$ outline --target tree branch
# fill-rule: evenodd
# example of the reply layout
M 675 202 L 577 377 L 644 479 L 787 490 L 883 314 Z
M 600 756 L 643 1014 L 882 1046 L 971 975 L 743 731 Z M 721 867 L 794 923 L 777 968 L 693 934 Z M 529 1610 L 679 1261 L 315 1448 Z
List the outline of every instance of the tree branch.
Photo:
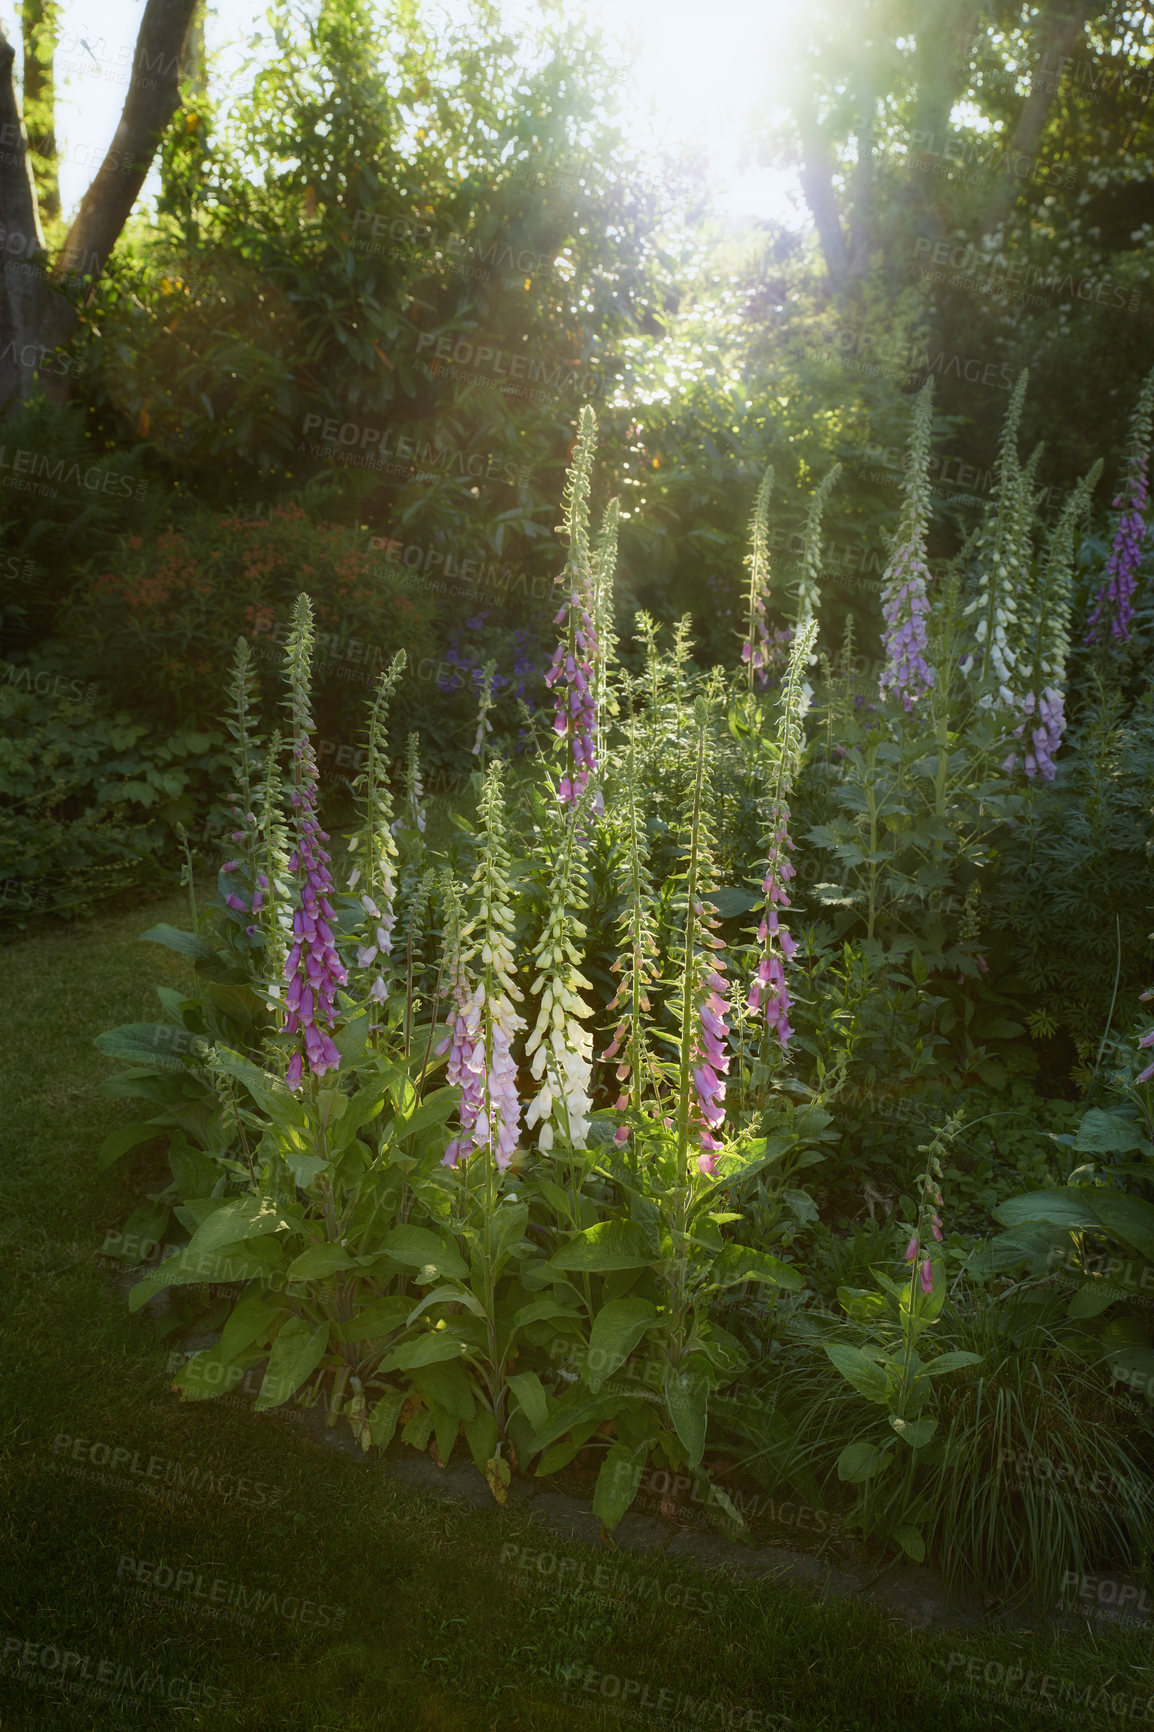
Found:
M 807 93 L 795 99 L 794 112 L 799 132 L 802 151 L 801 180 L 803 192 L 815 223 L 831 290 L 836 293 L 844 287 L 849 278 L 849 257 L 833 184 L 833 159 L 818 123 L 813 99 Z
M 136 201 L 164 132 L 179 105 L 181 51 L 198 0 L 148 0 L 139 34 L 128 93 L 113 143 L 83 200 L 55 266 L 58 273 L 97 277 L 103 271 Z

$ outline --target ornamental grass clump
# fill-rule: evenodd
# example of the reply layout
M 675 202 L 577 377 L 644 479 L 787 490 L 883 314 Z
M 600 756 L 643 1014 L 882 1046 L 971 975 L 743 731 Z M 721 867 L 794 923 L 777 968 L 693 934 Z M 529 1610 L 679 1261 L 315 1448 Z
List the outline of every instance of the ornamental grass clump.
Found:
M 506 821 L 501 762 L 493 761 L 487 770 L 479 808 L 480 850 L 469 891 L 468 918 L 461 926 L 455 940 L 448 945 L 447 972 L 455 1007 L 448 1036 L 437 1049 L 438 1056 L 449 1053 L 448 1081 L 461 1086 L 460 1131 L 445 1151 L 444 1164 L 450 1166 L 484 1148 L 500 1170 L 508 1168 L 519 1138 L 521 1106 L 517 1088 L 517 1066 L 511 1051 L 514 1036 L 526 1023 L 514 1006 L 523 997 L 516 983 L 511 939 L 514 923 L 510 877 L 511 858 L 504 839 Z M 469 970 L 479 964 L 476 981 Z
M 790 1001 L 784 964 L 795 954 L 796 942 L 780 922 L 780 913 L 790 908 L 789 882 L 796 874 L 788 856 L 795 846 L 787 833 L 790 816 L 788 796 L 801 763 L 805 745 L 803 719 L 803 672 L 810 659 L 817 633 L 817 622 L 811 618 L 800 627 L 792 648 L 782 694 L 777 757 L 769 797 L 767 867 L 762 886 L 765 902 L 756 937 L 762 948 L 757 970 L 748 992 L 747 1007 L 754 1015 L 763 1014 L 768 1033 L 776 1036 L 784 1053 L 793 1034 L 789 1021 Z
M 304 1064 L 318 1077 L 340 1067 L 340 1055 L 330 1035 L 336 1019 L 335 994 L 347 981 L 347 972 L 338 955 L 331 923 L 336 915 L 328 896 L 333 889 L 329 855 L 323 846 L 329 839 L 317 820 L 318 778 L 310 700 L 310 670 L 314 637 L 312 605 L 303 593 L 296 602 L 286 655 L 289 698 L 285 701 L 292 718 L 293 786 L 290 799 L 296 818 L 296 845 L 288 861 L 289 872 L 296 876 L 299 900 L 293 914 L 292 945 L 283 969 L 286 981 L 284 1033 L 300 1037 L 303 1045 L 292 1053 L 285 1080 L 292 1089 L 301 1087 Z
M 1148 502 L 1148 471 L 1154 403 L 1154 369 L 1145 379 L 1131 421 L 1126 474 L 1122 489 L 1113 501 L 1113 509 L 1120 513 L 1106 575 L 1089 616 L 1085 638 L 1086 645 L 1128 641 L 1146 526 L 1145 515 Z
M 924 384 L 915 406 L 904 495 L 903 516 L 883 579 L 882 606 L 884 620 L 883 645 L 886 658 L 879 684 L 879 694 L 884 701 L 893 691 L 900 698 L 907 713 L 933 684 L 936 675 L 926 660 L 929 568 L 925 557 L 931 512 L 929 470 L 933 415 L 933 379 Z

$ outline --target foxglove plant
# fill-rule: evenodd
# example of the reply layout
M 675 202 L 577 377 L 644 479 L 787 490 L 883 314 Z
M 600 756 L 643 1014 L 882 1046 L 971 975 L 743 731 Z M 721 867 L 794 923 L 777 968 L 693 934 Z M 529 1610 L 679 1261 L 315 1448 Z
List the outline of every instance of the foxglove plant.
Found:
M 286 653 L 289 698 L 286 702 L 292 717 L 293 786 L 291 800 L 296 819 L 296 845 L 288 861 L 289 871 L 296 876 L 299 895 L 292 926 L 293 943 L 285 963 L 285 1034 L 300 1036 L 301 1043 L 290 1059 L 285 1080 L 294 1091 L 302 1085 L 304 1063 L 318 1077 L 340 1067 L 340 1055 L 330 1035 L 336 1019 L 335 993 L 348 979 L 337 951 L 331 924 L 336 917 L 328 896 L 333 888 L 325 844 L 329 839 L 317 819 L 318 781 L 310 697 L 310 674 L 314 632 L 310 597 L 302 593 L 296 603 Z
M 742 646 L 741 659 L 747 670 L 748 690 L 753 691 L 755 682 L 762 689 L 768 684 L 770 666 L 777 650 L 778 633 L 771 639 L 767 623 L 767 604 L 770 588 L 770 571 L 768 509 L 774 481 L 774 467 L 767 466 L 758 493 L 749 531 L 751 550 L 745 559 L 749 572 L 749 582 L 746 636 Z
M 285 792 L 280 763 L 282 744 L 280 733 L 274 731 L 268 746 L 264 778 L 258 814 L 257 871 L 253 907 L 265 944 L 264 976 L 268 998 L 274 1003 L 280 1001 L 285 977 L 285 965 L 292 938 L 292 925 L 289 835 L 285 815 Z
M 568 589 L 568 596 L 555 616 L 555 623 L 563 629 L 545 680 L 548 687 L 556 688 L 554 730 L 565 754 L 558 794 L 562 806 L 575 806 L 580 800 L 596 767 L 597 701 L 595 669 L 599 655 L 595 616 L 597 605 L 593 564 L 589 544 L 589 506 L 592 467 L 596 440 L 596 423 L 592 409 L 585 405 L 581 413 L 578 436 L 564 494 L 564 523 L 559 531 L 570 547 L 565 569 L 555 581 Z
M 1104 642 L 1109 637 L 1118 642 L 1129 640 L 1134 597 L 1146 528 L 1145 514 L 1148 502 L 1148 472 L 1154 404 L 1154 369 L 1144 381 L 1131 422 L 1126 475 L 1121 492 L 1113 499 L 1113 509 L 1120 513 L 1106 574 L 1087 622 L 1086 645 Z
M 391 827 L 394 835 L 405 827 L 424 837 L 426 825 L 426 813 L 418 734 L 412 731 L 407 737 L 406 758 L 404 777 L 404 794 L 401 814 L 394 821 Z
M 629 746 L 618 784 L 617 820 L 624 863 L 623 884 L 624 906 L 617 925 L 623 948 L 610 970 L 619 977 L 616 993 L 607 1008 L 620 1015 L 610 1044 L 601 1055 L 603 1062 L 615 1062 L 615 1078 L 620 1090 L 614 1105 L 619 1113 L 629 1109 L 638 1119 L 647 1105 L 647 1094 L 654 1105 L 661 1103 L 661 1072 L 648 1040 L 646 1019 L 652 1012 L 651 992 L 659 976 L 658 926 L 655 894 L 648 862 L 648 845 L 638 778 L 635 712 L 630 708 Z M 618 1146 L 629 1140 L 629 1126 L 621 1125 L 614 1134 Z
M 728 1034 L 729 991 L 722 942 L 716 935 L 718 922 L 707 901 L 716 881 L 706 816 L 713 804 L 710 774 L 710 703 L 705 697 L 695 702 L 695 768 L 682 813 L 684 873 L 672 906 L 681 924 L 674 952 L 676 986 L 672 1007 L 679 1034 L 678 1115 L 678 1162 L 685 1173 L 691 1137 L 700 1148 L 696 1166 L 704 1175 L 713 1173 L 721 1143 L 716 1139 L 725 1122 L 725 1077 L 729 1069 Z
M 768 829 L 767 868 L 762 884 L 765 900 L 756 938 L 762 948 L 757 970 L 749 990 L 747 1008 L 754 1015 L 763 1014 L 768 1032 L 776 1036 L 784 1053 L 793 1034 L 789 1021 L 790 1002 L 785 967 L 796 951 L 796 942 L 780 922 L 780 913 L 790 909 L 789 882 L 796 872 L 787 855 L 795 849 L 788 833 L 790 814 L 788 799 L 805 747 L 803 694 L 804 676 L 817 634 L 817 622 L 811 618 L 797 631 L 782 691 L 777 754 L 768 806 Z
M 1028 742 L 1023 753 L 1023 768 L 1028 777 L 1039 775 L 1044 782 L 1052 781 L 1057 771 L 1053 759 L 1060 746 L 1065 723 L 1064 694 L 1066 663 L 1069 652 L 1075 541 L 1078 525 L 1089 509 L 1091 496 L 1102 471 L 1101 459 L 1073 490 L 1050 536 L 1044 568 L 1034 601 L 1030 635 L 1018 660 L 1028 687 L 1022 700 L 1023 720 L 1014 734 L 1020 739 L 1028 731 Z M 1003 767 L 1013 770 L 1018 756 L 1013 752 Z
M 508 1167 L 519 1138 L 521 1106 L 517 1091 L 517 1067 L 511 1052 L 514 1036 L 526 1023 L 513 1006 L 523 997 L 515 982 L 511 936 L 514 924 L 509 869 L 512 861 L 503 838 L 505 815 L 501 761 L 493 760 L 486 774 L 479 807 L 480 851 L 469 892 L 471 919 L 462 927 L 456 953 L 447 958 L 450 988 L 455 1004 L 448 1037 L 437 1049 L 439 1056 L 449 1052 L 449 1080 L 461 1085 L 460 1134 L 450 1143 L 443 1160 L 449 1167 L 479 1149 L 485 1149 L 501 1171 Z M 477 969 L 475 981 L 470 974 L 470 965 Z
M 239 636 L 236 645 L 230 680 L 227 689 L 230 705 L 226 724 L 236 743 L 234 753 L 235 785 L 230 814 L 236 827 L 227 837 L 235 856 L 224 863 L 221 870 L 232 886 L 224 897 L 225 906 L 239 914 L 258 914 L 264 897 L 257 875 L 258 822 L 254 807 L 254 780 L 257 769 L 256 756 L 259 743 L 253 728 L 252 711 L 257 695 L 257 684 L 247 640 Z M 257 936 L 258 925 L 248 925 L 248 936 Z
M 926 661 L 929 571 L 926 550 L 931 511 L 929 471 L 933 415 L 933 378 L 923 386 L 915 406 L 905 487 L 903 515 L 883 580 L 882 596 L 884 661 L 878 692 L 883 700 L 896 691 L 907 714 L 934 682 L 934 671 Z
M 962 672 L 968 676 L 977 668 L 978 705 L 990 709 L 996 701 L 1011 709 L 1015 701 L 1011 686 L 1015 656 L 1010 640 L 1018 625 L 1017 595 L 1022 582 L 1021 549 L 1024 510 L 1022 472 L 1016 443 L 1028 382 L 1028 371 L 1023 369 L 1011 396 L 1000 439 L 997 499 L 975 544 L 978 557 L 978 581 L 976 594 L 963 610 L 963 618 L 976 617 L 973 631 L 980 659 L 971 651 L 962 662 Z
M 822 574 L 822 521 L 828 500 L 842 472 L 842 465 L 838 462 L 826 474 L 811 496 L 803 539 L 802 568 L 798 592 L 796 627 L 797 631 L 815 614 L 820 598 L 819 585 Z
M 525 1048 L 532 1075 L 541 1086 L 526 1110 L 526 1129 L 540 1123 L 538 1142 L 542 1153 L 553 1148 L 555 1129 L 570 1149 L 585 1149 L 591 1109 L 592 1034 L 584 1025 L 590 1010 L 578 995 L 579 990 L 591 990 L 591 983 L 579 970 L 586 931 L 582 915 L 587 903 L 581 843 L 583 810 L 580 804 L 571 813 L 554 815 L 551 853 L 553 861 L 544 929 L 534 952 L 537 973 L 530 991 L 541 994 L 539 1013 Z
M 368 724 L 365 766 L 352 785 L 361 819 L 349 845 L 350 872 L 347 887 L 350 896 L 355 896 L 358 918 L 355 934 L 356 966 L 365 981 L 364 989 L 370 1002 L 381 1005 L 388 999 L 387 960 L 392 953 L 395 915 L 397 847 L 394 837 L 394 813 L 389 781 L 389 761 L 386 722 L 389 704 L 403 672 L 407 655 L 400 649 L 380 677 Z
M 478 757 L 480 770 L 484 773 L 488 738 L 493 732 L 492 724 L 489 720 L 489 714 L 496 700 L 497 661 L 492 658 L 480 668 L 474 670 L 474 681 L 478 690 L 478 716 L 476 733 L 471 751 L 473 755 Z
M 613 497 L 607 504 L 593 549 L 593 617 L 595 642 L 593 689 L 597 700 L 594 747 L 596 763 L 603 766 L 607 757 L 607 730 L 609 723 L 618 713 L 618 706 L 612 690 L 610 673 L 617 641 L 614 626 L 614 579 L 616 567 L 619 518 L 619 500 Z

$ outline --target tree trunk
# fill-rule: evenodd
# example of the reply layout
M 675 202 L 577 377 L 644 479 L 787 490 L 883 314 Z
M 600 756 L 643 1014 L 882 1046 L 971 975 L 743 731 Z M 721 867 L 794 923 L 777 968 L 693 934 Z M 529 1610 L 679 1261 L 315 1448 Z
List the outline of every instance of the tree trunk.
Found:
M 23 0 L 21 16 L 24 54 L 23 115 L 30 137 L 33 171 L 42 215 L 49 223 L 58 220 L 61 214 L 55 130 L 54 56 L 59 40 L 59 0 Z
M 1003 225 L 1012 210 L 1018 189 L 1014 171 L 1016 163 L 1024 159 L 1032 162 L 1043 133 L 1060 79 L 1061 64 L 1081 39 L 1087 19 L 1101 9 L 1101 0 L 1075 0 L 1071 7 L 1068 0 L 1050 0 L 1040 31 L 1041 65 L 1022 108 L 1003 162 L 1000 178 L 983 214 L 981 231 L 988 235 Z
M 826 268 L 830 291 L 836 294 L 845 286 L 849 275 L 849 257 L 833 184 L 833 159 L 817 120 L 815 104 L 806 92 L 795 100 L 794 109 L 802 150 L 801 180 L 803 192 L 815 224 Z
M 67 276 L 75 287 L 101 274 L 138 196 L 162 136 L 179 104 L 179 59 L 197 0 L 147 0 L 125 105 L 112 145 L 82 202 L 54 268 L 55 284 L 45 270 L 46 250 L 40 225 L 28 145 L 14 86 L 14 48 L 0 26 L 0 221 L 6 233 L 4 269 L 0 274 L 0 404 L 29 397 L 38 384 L 58 396 L 65 394 L 70 357 L 51 353 L 71 340 L 77 315 L 56 284 Z

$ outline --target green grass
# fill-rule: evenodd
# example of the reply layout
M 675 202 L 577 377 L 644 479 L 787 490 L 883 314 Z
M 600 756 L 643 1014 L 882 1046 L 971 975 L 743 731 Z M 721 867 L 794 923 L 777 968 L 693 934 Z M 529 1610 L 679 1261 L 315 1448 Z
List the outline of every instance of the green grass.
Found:
M 149 923 L 184 920 L 185 899 L 176 896 L 86 925 L 48 927 L 4 950 L 7 1020 L 4 1112 L 4 1479 L 0 1656 L 0 1728 L 213 1727 L 340 1732 L 371 1728 L 525 1732 L 603 1725 L 773 1726 L 780 1714 L 799 1732 L 924 1725 L 954 1728 L 1143 1725 L 1154 1680 L 1147 1640 L 1119 1631 L 1034 1635 L 999 1629 L 966 1634 L 913 1635 L 862 1598 L 821 1602 L 810 1591 L 707 1575 L 669 1558 L 568 1545 L 516 1509 L 445 1504 L 400 1484 L 376 1456 L 356 1462 L 313 1440 L 302 1428 L 209 1402 L 181 1406 L 168 1389 L 168 1344 L 148 1317 L 132 1317 L 98 1254 L 105 1230 L 120 1225 L 134 1204 L 147 1160 L 98 1174 L 94 1157 L 102 1137 L 132 1110 L 97 1094 L 99 1079 L 118 1068 L 91 1045 L 102 1028 L 155 1015 L 155 984 L 186 984 L 182 959 L 134 939 Z M 66 1702 L 44 1688 L 54 1651 L 84 1657 L 91 1684 L 127 1665 L 136 1684 L 159 1676 L 173 1695 Z M 244 1504 L 214 1488 L 166 1502 L 146 1493 L 152 1456 L 198 1475 L 232 1475 L 274 1490 Z M 130 1452 L 126 1488 L 68 1475 L 62 1437 Z M 155 1605 L 123 1591 L 136 1583 L 124 1559 L 193 1572 L 193 1586 Z M 279 1598 L 248 1627 L 205 1615 L 214 1581 L 225 1600 L 258 1589 Z M 285 1596 L 327 1608 L 328 1624 L 283 1616 Z M 25 1675 L 11 1672 L 12 1642 L 34 1644 Z M 996 1680 L 1017 1665 L 1024 1683 L 1003 1703 Z M 1102 1686 L 1126 1700 L 1126 1719 L 1094 1702 Z M 533 1551 L 531 1574 L 517 1574 L 513 1549 Z M 567 1691 L 556 1680 L 561 1666 L 580 1667 Z M 699 1703 L 688 1719 L 674 1718 L 683 1695 Z M 207 1692 L 232 1693 L 224 1707 Z

